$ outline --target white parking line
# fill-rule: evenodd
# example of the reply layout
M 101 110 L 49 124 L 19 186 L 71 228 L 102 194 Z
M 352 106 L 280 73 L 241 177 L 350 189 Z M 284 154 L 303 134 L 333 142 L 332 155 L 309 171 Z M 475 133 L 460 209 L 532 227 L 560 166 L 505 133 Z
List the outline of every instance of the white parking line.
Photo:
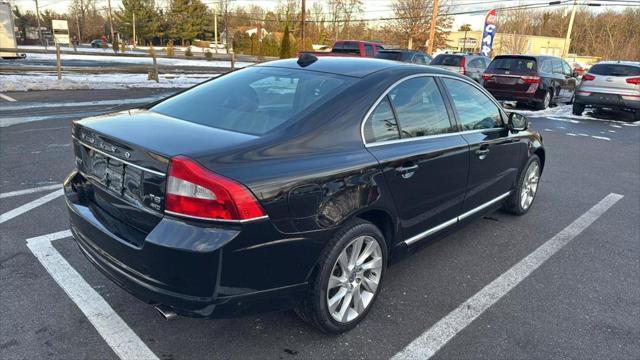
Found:
M 113 309 L 109 305 L 82 277 L 64 258 L 52 245 L 52 241 L 71 236 L 71 232 L 67 230 L 55 233 L 32 238 L 26 240 L 28 247 L 56 282 L 79 308 L 115 353 L 122 359 L 147 359 L 154 360 L 158 358 Z
M 4 193 L 0 193 L 0 199 L 6 198 L 23 195 L 39 192 L 44 191 L 52 190 L 61 188 L 62 184 L 55 184 L 53 185 L 44 186 L 33 188 L 27 189 L 8 192 Z
M 525 279 L 534 271 L 588 227 L 618 201 L 624 197 L 622 195 L 611 193 L 581 216 L 549 240 L 482 289 L 435 324 L 393 357 L 394 360 L 405 359 L 417 359 L 426 360 L 430 358 L 460 332 L 464 329 L 489 308 Z
M 1 93 L 0 94 L 0 98 L 1 98 L 7 101 L 12 102 L 16 102 L 17 100 L 13 98 L 8 96 Z
M 4 213 L 0 215 L 0 224 L 12 219 L 41 205 L 42 205 L 63 195 L 63 189 L 58 189 L 60 190 L 55 191 L 19 207 Z

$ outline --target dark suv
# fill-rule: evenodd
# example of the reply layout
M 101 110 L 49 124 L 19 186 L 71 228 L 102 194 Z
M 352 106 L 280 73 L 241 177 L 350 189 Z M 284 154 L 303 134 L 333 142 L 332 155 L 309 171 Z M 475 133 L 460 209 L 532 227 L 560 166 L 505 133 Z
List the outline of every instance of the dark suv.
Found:
M 63 183 L 72 232 L 81 250 L 94 265 L 122 287 L 165 313 L 200 317 L 227 317 L 296 307 L 301 317 L 326 332 L 342 332 L 353 327 L 367 315 L 381 290 L 389 259 L 409 253 L 415 245 L 439 237 L 501 206 L 515 215 L 525 215 L 534 201 L 546 157 L 540 135 L 528 129 L 526 118 L 516 113 L 508 114 L 481 86 L 466 77 L 430 67 L 376 59 L 328 57 L 318 58 L 306 53 L 299 58 L 264 63 L 234 71 L 146 107 L 74 121 L 72 131 L 76 169 Z
M 421 51 L 415 50 L 391 49 L 379 50 L 375 57 L 377 58 L 404 62 L 417 64 L 422 65 L 427 65 L 431 62 L 432 58 L 426 54 Z
M 446 53 L 437 55 L 428 65 L 437 67 L 465 75 L 473 79 L 479 83 L 483 73 L 491 61 L 490 58 L 481 55 L 473 54 L 450 54 Z
M 482 84 L 497 100 L 514 101 L 534 106 L 540 110 L 545 109 L 553 103 L 572 103 L 577 82 L 576 75 L 568 64 L 560 58 L 549 56 L 502 55 L 495 57 L 482 76 Z

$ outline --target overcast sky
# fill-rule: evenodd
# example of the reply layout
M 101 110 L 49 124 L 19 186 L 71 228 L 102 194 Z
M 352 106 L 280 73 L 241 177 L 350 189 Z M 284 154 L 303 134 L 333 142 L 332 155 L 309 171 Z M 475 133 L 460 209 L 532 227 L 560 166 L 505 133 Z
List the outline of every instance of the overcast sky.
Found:
M 498 8 L 501 6 L 511 6 L 521 4 L 537 4 L 544 3 L 546 0 L 504 0 L 500 1 L 484 0 L 449 0 L 451 12 L 464 12 L 489 9 L 493 7 Z M 390 0 L 363 0 L 364 6 L 364 12 L 361 17 L 367 19 L 393 16 Z M 479 30 L 483 27 L 484 14 L 464 15 L 455 15 L 454 18 L 453 30 L 457 30 L 461 25 L 466 23 L 471 24 L 472 29 Z M 67 10 L 69 4 L 69 0 L 38 0 L 41 11 L 48 9 L 63 12 Z M 257 4 L 266 8 L 273 9 L 277 4 L 278 0 L 232 0 L 231 6 Z M 35 0 L 8 0 L 13 4 L 17 5 L 22 9 L 35 10 Z M 108 0 L 96 0 L 96 6 L 106 8 Z M 122 0 L 112 0 L 112 8 L 117 9 Z M 215 0 L 201 0 L 210 6 Z M 307 7 L 310 8 L 314 0 L 307 0 Z M 164 5 L 164 0 L 156 0 L 160 5 Z M 570 6 L 564 6 L 566 10 Z M 325 4 L 326 1 L 319 1 Z

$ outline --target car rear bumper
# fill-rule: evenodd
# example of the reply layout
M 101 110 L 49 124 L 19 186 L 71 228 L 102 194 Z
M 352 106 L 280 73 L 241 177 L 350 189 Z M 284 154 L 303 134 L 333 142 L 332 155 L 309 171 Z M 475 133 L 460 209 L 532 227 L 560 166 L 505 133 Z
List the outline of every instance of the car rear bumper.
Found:
M 511 91 L 495 90 L 488 88 L 487 89 L 497 100 L 502 101 L 518 101 L 528 103 L 541 103 L 544 99 L 544 95 L 538 96 L 538 91 L 532 93 L 521 91 Z
M 578 89 L 575 96 L 575 103 L 588 106 L 606 107 L 620 109 L 629 109 L 640 110 L 640 97 L 636 100 L 628 100 L 621 97 L 621 95 L 591 92 L 587 95 L 580 94 Z
M 291 238 L 277 231 L 268 220 L 239 225 L 215 225 L 192 222 L 165 216 L 146 237 L 143 245 L 137 246 L 114 234 L 108 227 L 113 225 L 113 219 L 106 221 L 104 215 L 90 199 L 92 191 L 100 191 L 80 174 L 74 171 L 66 180 L 64 186 L 66 202 L 70 217 L 71 231 L 79 247 L 92 264 L 118 285 L 144 302 L 169 308 L 180 315 L 196 317 L 231 317 L 261 312 L 287 309 L 295 306 L 306 292 L 308 275 L 315 264 L 320 249 L 317 239 L 308 239 L 297 234 Z

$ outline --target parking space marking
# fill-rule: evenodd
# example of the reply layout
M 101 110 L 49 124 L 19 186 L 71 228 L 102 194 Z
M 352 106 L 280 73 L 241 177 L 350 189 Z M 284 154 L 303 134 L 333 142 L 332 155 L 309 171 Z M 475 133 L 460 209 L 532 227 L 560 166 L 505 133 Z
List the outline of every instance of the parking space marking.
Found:
M 26 240 L 27 246 L 40 262 L 46 270 L 88 319 L 111 348 L 121 359 L 142 359 L 157 360 L 158 358 L 124 321 L 110 306 L 82 277 L 64 258 L 53 246 L 52 241 L 59 239 L 70 237 L 72 232 L 68 230 L 32 238 Z
M 0 193 L 0 199 L 6 198 L 23 195 L 39 192 L 51 190 L 60 189 L 62 185 L 63 184 L 55 184 L 53 185 L 44 186 L 33 188 L 27 189 L 8 192 L 4 193 Z
M 7 101 L 12 102 L 16 102 L 17 100 L 9 96 L 5 95 L 1 93 L 0 94 L 0 98 L 1 98 Z
M 455 336 L 464 329 L 489 308 L 530 275 L 534 271 L 588 227 L 624 196 L 622 195 L 611 193 L 566 227 L 531 253 L 440 320 L 393 357 L 392 360 L 409 359 L 429 359 Z
M 0 215 L 0 224 L 12 219 L 16 217 L 37 207 L 42 205 L 63 195 L 63 188 L 55 191 L 37 199 L 30 202 L 19 207 L 4 213 Z

